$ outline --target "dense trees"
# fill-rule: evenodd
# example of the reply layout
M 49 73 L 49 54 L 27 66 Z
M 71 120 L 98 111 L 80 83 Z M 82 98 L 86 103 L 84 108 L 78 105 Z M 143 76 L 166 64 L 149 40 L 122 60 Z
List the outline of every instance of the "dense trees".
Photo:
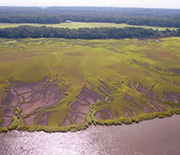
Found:
M 151 26 L 172 27 L 176 27 L 180 28 L 180 10 L 160 9 L 150 9 L 128 8 L 117 8 L 95 7 L 50 7 L 46 8 L 34 7 L 0 7 L 0 22 L 3 23 L 47 23 L 45 24 L 65 22 L 68 19 L 79 22 L 104 22 L 125 23 L 133 25 L 146 25 Z M 86 28 L 74 29 L 56 28 L 41 26 L 43 27 L 23 26 L 19 26 L 21 27 L 0 29 L 0 37 L 11 38 L 26 38 L 30 37 L 34 38 L 43 37 L 53 37 L 73 39 L 97 39 L 120 38 L 133 38 L 156 37 L 180 36 L 180 29 L 175 31 L 171 31 L 167 29 L 166 31 L 160 31 L 151 29 L 135 28 Z
M 0 22 L 3 23 L 57 23 L 64 22 L 68 19 L 79 22 L 106 22 L 121 23 L 125 23 L 135 25 L 161 26 L 162 27 L 175 27 L 180 28 L 180 10 L 160 9 L 149 9 L 127 8 L 116 8 L 94 7 L 50 7 L 46 8 L 32 7 L 0 7 Z
M 18 26 L 20 27 L 10 28 L 0 29 L 0 37 L 9 38 L 27 38 L 52 37 L 62 38 L 73 39 L 107 39 L 112 38 L 116 39 L 123 38 L 137 38 L 158 37 L 163 37 L 176 36 L 180 36 L 180 29 L 172 31 L 171 32 L 168 28 L 166 31 L 160 31 L 151 29 L 135 28 L 131 27 L 121 28 L 84 28 L 76 29 L 60 28 L 56 28 L 41 26 L 43 27 L 23 26 Z

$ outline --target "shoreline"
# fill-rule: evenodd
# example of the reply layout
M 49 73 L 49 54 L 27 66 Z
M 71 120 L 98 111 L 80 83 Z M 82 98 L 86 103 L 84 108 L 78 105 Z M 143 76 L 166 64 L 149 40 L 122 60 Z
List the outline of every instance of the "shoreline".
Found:
M 36 132 L 12 131 L 5 133 L 0 133 L 0 153 L 3 154 L 13 153 L 18 154 L 40 154 L 44 153 L 51 154 L 55 155 L 59 153 L 63 155 L 72 154 L 110 154 L 114 155 L 118 154 L 135 154 L 139 155 L 144 154 L 157 154 L 155 155 L 167 154 L 171 155 L 180 153 L 179 149 L 180 133 L 180 119 L 179 115 L 174 115 L 168 118 L 162 119 L 157 118 L 157 119 L 146 121 L 131 125 L 124 125 L 119 126 L 115 125 L 110 126 L 92 125 L 86 130 L 73 133 L 69 132 L 63 133 L 58 132 L 54 133 Z
M 159 118 L 159 119 L 163 119 L 175 116 L 180 114 L 180 109 L 174 109 L 164 112 L 155 113 L 149 114 L 146 113 L 141 116 L 129 117 L 122 117 L 118 119 L 109 120 L 101 121 L 97 121 L 93 115 L 92 114 L 93 118 L 92 119 L 87 119 L 88 121 L 84 124 L 75 124 L 68 126 L 60 127 L 42 126 L 38 125 L 34 126 L 31 126 L 25 125 L 23 121 L 15 119 L 11 126 L 9 127 L 0 127 L 0 133 L 7 132 L 14 130 L 19 131 L 24 131 L 31 132 L 42 131 L 47 133 L 70 132 L 76 132 L 80 131 L 85 130 L 91 126 L 98 126 L 96 125 L 105 126 L 114 126 L 112 125 L 119 126 L 124 125 L 137 124 L 143 122 L 144 122 L 147 120 L 153 120 Z M 88 118 L 88 116 L 86 117 Z

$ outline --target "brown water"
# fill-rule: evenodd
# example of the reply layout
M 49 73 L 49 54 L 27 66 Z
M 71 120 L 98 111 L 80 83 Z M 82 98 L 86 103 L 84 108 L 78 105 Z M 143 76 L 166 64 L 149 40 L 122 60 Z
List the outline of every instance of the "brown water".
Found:
M 160 119 L 156 119 L 139 123 L 137 124 L 117 126 L 92 126 L 84 131 L 73 133 L 55 133 L 33 132 L 34 133 L 13 131 L 6 133 L 0 133 L 0 155 L 7 155 L 11 154 L 20 155 L 110 155 L 149 155 L 180 155 L 180 115 L 178 116 L 174 116 L 170 118 Z

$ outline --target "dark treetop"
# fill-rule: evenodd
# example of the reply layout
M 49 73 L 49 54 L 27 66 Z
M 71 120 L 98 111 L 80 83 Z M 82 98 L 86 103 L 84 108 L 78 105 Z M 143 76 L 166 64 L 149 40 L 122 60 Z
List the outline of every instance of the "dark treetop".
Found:
M 143 25 L 152 26 L 169 27 L 173 27 L 180 28 L 180 10 L 178 9 L 175 10 L 171 9 L 149 9 L 131 8 L 127 8 L 93 7 L 50 7 L 46 8 L 34 7 L 0 7 L 0 23 L 40 23 L 49 24 L 65 22 L 68 19 L 78 22 L 98 22 L 121 23 L 125 23 L 133 25 Z
M 31 38 L 50 37 L 57 38 L 78 39 L 108 39 L 112 38 L 116 39 L 125 38 L 139 38 L 160 37 L 180 36 L 180 29 L 175 30 L 171 31 L 168 29 L 164 30 L 166 31 L 161 31 L 150 29 L 136 28 L 132 27 L 120 28 L 81 28 L 77 29 L 59 28 L 48 27 L 42 26 L 43 27 L 25 26 L 21 26 L 13 28 L 8 28 L 0 29 L 0 37 L 5 38 Z

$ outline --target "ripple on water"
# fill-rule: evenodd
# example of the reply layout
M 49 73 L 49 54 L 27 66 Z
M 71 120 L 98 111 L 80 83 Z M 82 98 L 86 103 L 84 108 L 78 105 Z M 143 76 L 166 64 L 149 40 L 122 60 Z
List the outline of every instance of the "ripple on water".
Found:
M 176 154 L 180 154 L 179 145 L 180 147 L 180 116 L 174 116 L 170 118 L 160 119 L 156 119 L 139 123 L 137 124 L 117 126 L 92 126 L 85 130 L 73 133 L 61 133 L 27 132 L 23 132 L 13 131 L 6 133 L 0 133 L 0 154 L 33 155 L 31 154 L 44 155 L 60 155 L 87 155 L 91 154 L 96 155 L 104 155 L 108 154 L 115 155 L 119 154 L 123 155 L 132 154 L 138 155 L 145 154 L 154 154 L 158 155 L 165 154 L 172 155 Z

